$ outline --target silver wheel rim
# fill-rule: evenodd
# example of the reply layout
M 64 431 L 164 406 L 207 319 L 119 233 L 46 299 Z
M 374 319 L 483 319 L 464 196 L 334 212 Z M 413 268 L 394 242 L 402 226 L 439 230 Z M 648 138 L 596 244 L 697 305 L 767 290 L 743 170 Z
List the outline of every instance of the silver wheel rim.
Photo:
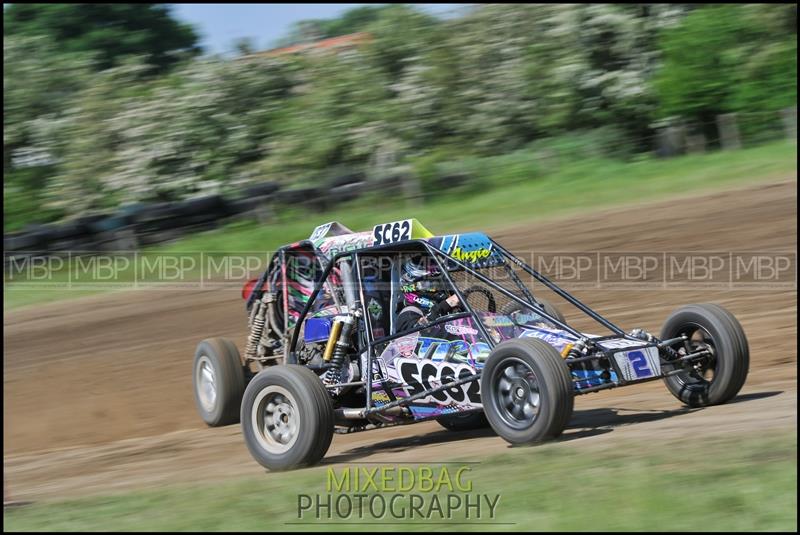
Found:
M 201 405 L 206 412 L 213 412 L 216 405 L 217 394 L 216 377 L 212 363 L 208 356 L 203 355 L 199 360 L 196 372 L 196 376 L 197 392 Z
M 707 350 L 711 352 L 711 356 L 702 360 L 690 369 L 675 375 L 677 381 L 683 386 L 689 388 L 705 388 L 714 382 L 716 376 L 718 363 L 716 344 L 714 338 L 706 328 L 698 324 L 691 322 L 681 328 L 680 333 L 687 336 L 690 347 L 692 351 Z
M 533 369 L 525 362 L 516 358 L 509 358 L 494 370 L 492 381 L 494 399 L 498 413 L 506 424 L 516 429 L 527 429 L 533 424 L 537 417 L 541 406 L 541 395 L 539 381 Z
M 255 399 L 251 414 L 251 425 L 258 442 L 268 453 L 279 454 L 287 452 L 294 444 L 298 436 L 299 422 L 299 417 L 296 400 L 285 388 L 275 385 L 270 385 L 259 392 Z

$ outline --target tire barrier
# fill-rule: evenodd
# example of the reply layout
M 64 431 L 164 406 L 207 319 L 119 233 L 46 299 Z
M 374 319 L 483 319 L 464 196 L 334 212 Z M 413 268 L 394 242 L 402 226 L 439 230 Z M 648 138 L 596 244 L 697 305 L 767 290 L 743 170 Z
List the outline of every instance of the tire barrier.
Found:
M 229 218 L 253 218 L 268 225 L 277 206 L 290 204 L 318 211 L 355 199 L 371 189 L 380 189 L 386 186 L 382 181 L 367 182 L 364 174 L 357 171 L 347 171 L 335 175 L 319 187 L 283 188 L 279 182 L 263 182 L 243 188 L 237 196 L 227 197 L 216 194 L 173 202 L 121 204 L 114 212 L 88 214 L 72 220 L 49 224 L 29 225 L 24 230 L 4 234 L 4 253 L 33 252 L 38 255 L 57 254 L 68 251 L 99 251 L 120 250 L 117 244 L 125 244 L 128 251 L 130 246 L 152 245 L 177 239 L 191 233 L 215 228 Z
M 276 182 L 264 182 L 243 188 L 240 196 L 245 198 L 252 197 L 256 197 L 268 195 L 271 195 L 281 189 L 282 189 L 280 184 Z

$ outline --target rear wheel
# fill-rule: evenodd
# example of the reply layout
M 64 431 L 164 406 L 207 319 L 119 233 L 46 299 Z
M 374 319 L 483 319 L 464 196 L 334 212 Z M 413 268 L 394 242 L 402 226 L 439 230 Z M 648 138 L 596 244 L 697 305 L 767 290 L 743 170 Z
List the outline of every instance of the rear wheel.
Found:
M 324 457 L 331 443 L 334 430 L 334 412 L 331 398 L 318 376 L 306 367 L 297 365 L 284 365 L 267 368 L 256 375 L 247 386 L 241 406 L 242 431 L 249 451 L 256 461 L 270 470 L 286 470 L 315 464 Z
M 238 350 L 232 342 L 223 338 L 211 338 L 202 341 L 198 344 L 194 358 L 193 371 L 194 394 L 197 410 L 206 424 L 213 427 L 233 424 L 239 422 L 239 408 L 245 386 L 245 376 Z
M 497 434 L 512 444 L 525 444 L 534 443 L 558 437 L 567 425 L 573 411 L 574 393 L 569 370 L 558 352 L 544 341 L 532 338 L 521 338 L 504 341 L 496 346 L 486 361 L 481 380 L 481 398 L 487 419 Z
M 688 406 L 699 407 L 725 403 L 734 397 L 742 387 L 746 379 L 749 368 L 749 346 L 744 332 L 740 324 L 731 313 L 718 305 L 710 304 L 693 304 L 681 308 L 672 313 L 664 323 L 661 333 L 662 341 L 684 335 L 688 337 L 691 351 L 706 350 L 710 352 L 710 356 L 696 363 L 682 372 L 665 378 L 666 385 L 672 394 Z M 681 353 L 686 352 L 683 343 L 677 343 L 672 348 Z
M 565 323 L 565 319 L 560 310 L 547 300 L 543 298 L 537 298 L 536 300 L 541 303 L 544 309 L 547 313 L 560 321 L 560 322 Z M 502 308 L 501 313 L 503 315 L 509 315 L 515 312 L 522 311 L 535 312 L 532 308 L 520 304 L 514 301 L 511 301 Z
M 483 428 L 489 425 L 488 420 L 483 412 L 470 412 L 462 414 L 456 413 L 436 418 L 436 421 L 445 428 L 452 431 L 463 431 Z
M 465 299 L 475 311 L 494 313 L 496 312 L 496 301 L 494 296 L 490 289 L 482 285 L 474 285 L 462 292 Z M 482 297 L 472 297 L 473 295 L 477 296 L 479 295 Z

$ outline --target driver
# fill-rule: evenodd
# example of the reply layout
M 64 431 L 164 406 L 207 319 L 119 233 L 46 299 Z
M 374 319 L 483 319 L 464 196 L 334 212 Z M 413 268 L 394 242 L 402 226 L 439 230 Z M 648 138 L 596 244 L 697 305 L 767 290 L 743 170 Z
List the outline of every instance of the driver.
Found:
M 457 294 L 448 296 L 447 284 L 437 266 L 426 265 L 424 256 L 416 255 L 403 262 L 400 278 L 401 289 L 403 296 L 402 308 L 397 318 L 396 332 L 403 332 L 428 323 L 451 312 L 460 305 Z

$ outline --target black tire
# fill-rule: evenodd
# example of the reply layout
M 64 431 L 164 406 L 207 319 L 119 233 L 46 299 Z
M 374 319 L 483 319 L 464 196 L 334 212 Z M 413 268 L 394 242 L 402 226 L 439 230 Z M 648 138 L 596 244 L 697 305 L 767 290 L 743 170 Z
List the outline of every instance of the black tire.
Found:
M 38 239 L 33 233 L 17 233 L 4 235 L 4 251 L 26 251 L 30 252 L 35 250 L 38 243 Z
M 666 340 L 686 334 L 697 340 L 703 337 L 702 343 L 710 343 L 715 353 L 714 358 L 705 369 L 688 371 L 684 373 L 669 376 L 664 379 L 667 387 L 674 396 L 690 407 L 698 407 L 721 404 L 730 400 L 738 393 L 744 384 L 749 370 L 749 345 L 741 325 L 730 312 L 718 305 L 712 304 L 692 304 L 677 309 L 666 320 L 661 331 L 661 339 Z M 698 332 L 701 336 L 688 334 L 693 331 Z M 709 378 L 708 371 L 713 372 L 713 376 Z M 677 349 L 683 345 L 678 344 L 673 348 Z M 697 328 L 704 329 L 704 333 Z
M 176 220 L 180 217 L 176 210 L 177 203 L 173 202 L 159 202 L 146 205 L 132 216 L 133 222 L 136 229 L 137 233 L 152 233 L 160 231 L 168 231 L 176 227 Z
M 202 341 L 198 344 L 194 358 L 193 371 L 193 379 L 194 395 L 197 409 L 204 422 L 211 427 L 223 426 L 238 423 L 240 411 L 240 405 L 245 386 L 245 376 L 239 353 L 235 345 L 229 340 L 222 338 L 211 338 Z M 214 384 L 214 394 L 212 399 L 203 387 L 203 382 L 200 378 L 210 376 L 201 368 L 205 365 L 209 366 L 213 374 L 210 378 L 210 382 Z
M 50 246 L 55 237 L 54 225 L 30 225 L 26 227 L 27 238 L 35 244 L 35 249 L 32 247 L 31 249 L 37 252 L 44 251 L 48 251 L 52 250 Z
M 330 446 L 334 430 L 334 413 L 332 400 L 318 376 L 304 366 L 288 364 L 269 368 L 258 373 L 247 386 L 241 406 L 242 431 L 249 451 L 256 461 L 264 467 L 274 471 L 285 470 L 314 465 L 322 459 Z M 296 418 L 296 435 L 287 447 L 282 444 L 268 431 L 254 424 L 262 419 L 253 415 L 260 414 L 270 405 L 274 405 L 274 411 L 282 416 L 288 414 L 287 418 Z M 270 402 L 277 400 L 278 406 Z
M 93 224 L 102 220 L 108 217 L 110 215 L 107 213 L 91 213 L 86 215 L 78 217 L 75 221 L 80 224 L 85 226 L 88 232 L 94 232 L 92 228 L 91 228 Z
M 281 184 L 276 182 L 263 182 L 249 186 L 243 189 L 241 193 L 243 198 L 259 197 L 260 196 L 270 195 L 281 189 Z
M 331 170 L 324 179 L 323 182 L 326 186 L 333 189 L 344 186 L 354 184 L 361 184 L 365 182 L 367 178 L 364 172 L 348 167 L 340 167 Z
M 436 421 L 445 428 L 452 431 L 464 431 L 484 428 L 490 425 L 484 413 L 480 411 L 478 412 L 471 412 L 463 414 L 452 414 L 436 418 Z
M 492 313 L 496 313 L 496 300 L 490 289 L 482 285 L 474 285 L 463 291 L 463 296 L 469 303 L 469 295 L 476 293 L 483 295 L 487 299 L 486 312 Z M 481 308 L 473 305 L 472 308 L 478 311 L 483 311 Z
M 282 203 L 289 204 L 310 202 L 324 194 L 323 188 L 307 187 L 305 188 L 296 188 L 292 189 L 278 190 L 275 194 L 277 200 Z
M 537 301 L 542 304 L 546 312 L 563 323 L 566 322 L 564 317 L 558 308 L 544 298 L 537 298 Z M 530 308 L 522 305 L 514 301 L 509 301 L 501 310 L 501 315 L 509 315 L 514 312 L 525 310 L 531 310 Z
M 531 338 L 521 338 L 504 341 L 496 346 L 486 361 L 481 380 L 481 398 L 486 416 L 491 426 L 498 435 L 512 444 L 530 444 L 556 438 L 563 432 L 573 412 L 574 391 L 569 370 L 557 350 L 542 340 Z M 506 396 L 513 397 L 517 389 L 522 389 L 522 399 L 530 402 L 532 393 L 536 391 L 525 378 L 530 376 L 530 371 L 534 374 L 538 391 L 538 410 L 532 418 L 524 414 L 522 419 L 512 413 L 523 410 L 518 403 L 507 404 L 503 399 L 504 395 L 501 380 L 510 381 Z M 510 380 L 504 371 L 509 368 L 519 375 Z
M 67 222 L 54 226 L 52 237 L 53 241 L 67 240 L 71 238 L 82 237 L 88 236 L 90 232 L 86 225 L 78 221 L 74 221 Z
M 113 214 L 90 224 L 91 231 L 95 233 L 112 232 L 124 228 L 130 224 L 130 217 L 126 215 Z
M 136 223 L 141 223 L 160 222 L 163 220 L 168 220 L 178 216 L 176 202 L 159 202 L 145 205 L 144 207 L 135 214 L 134 219 Z
M 221 218 L 226 212 L 225 199 L 219 195 L 208 195 L 210 196 L 198 197 L 179 202 L 174 205 L 175 215 L 182 217 L 190 217 L 202 215 L 213 219 Z

